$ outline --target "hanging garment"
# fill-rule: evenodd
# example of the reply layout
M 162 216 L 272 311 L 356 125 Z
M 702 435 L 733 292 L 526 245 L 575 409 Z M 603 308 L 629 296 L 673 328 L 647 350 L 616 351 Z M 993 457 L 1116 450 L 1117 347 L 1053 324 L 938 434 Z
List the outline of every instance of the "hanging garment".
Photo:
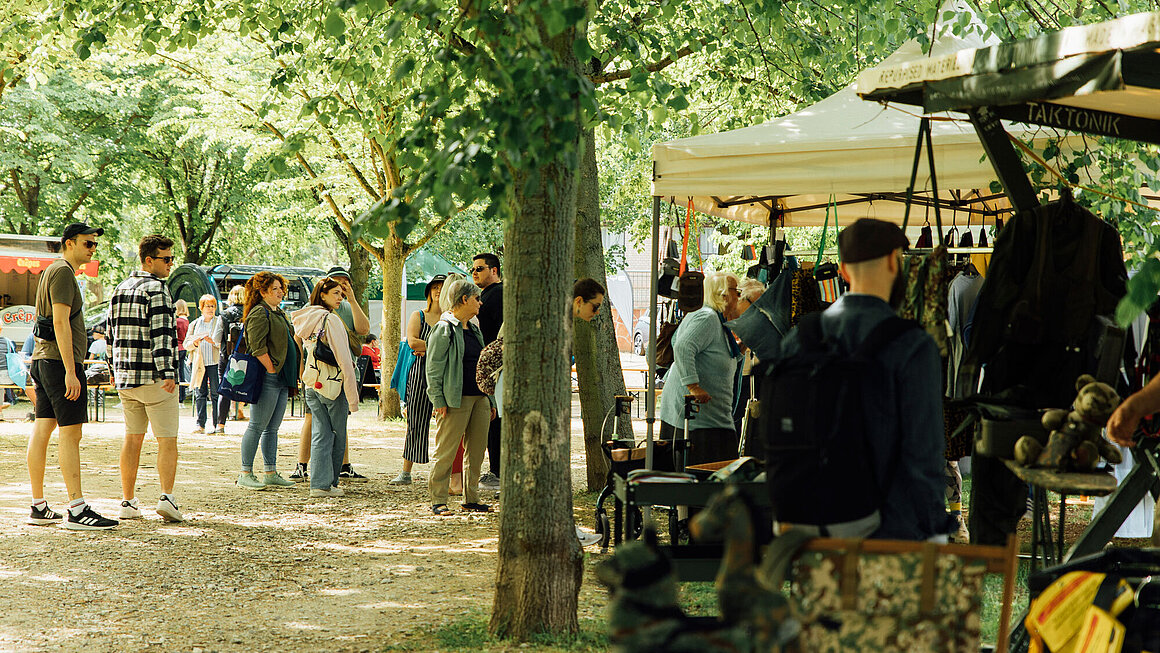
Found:
M 996 239 L 991 269 L 979 294 L 973 331 L 956 385 L 974 389 L 985 364 L 982 391 L 1009 404 L 1029 408 L 1069 406 L 1075 396 L 1074 379 L 1095 369 L 1100 352 L 1089 342 L 1096 333 L 1097 316 L 1113 316 L 1117 303 L 1125 295 L 1127 278 L 1118 231 L 1072 201 L 1060 200 L 1014 216 Z
M 946 384 L 947 397 L 959 399 L 972 394 L 957 385 L 959 371 L 966 349 L 965 330 L 984 280 L 982 276 L 968 266 L 968 269 L 956 275 L 951 281 L 948 292 L 948 322 L 950 334 L 949 344 L 950 348 L 949 363 Z
M 948 314 L 947 293 L 951 276 L 948 260 L 947 248 L 941 245 L 925 258 L 924 264 L 926 271 L 923 286 L 923 296 L 922 309 L 919 319 L 920 323 L 938 346 L 940 357 L 947 358 L 949 353 L 947 330 L 947 318 Z

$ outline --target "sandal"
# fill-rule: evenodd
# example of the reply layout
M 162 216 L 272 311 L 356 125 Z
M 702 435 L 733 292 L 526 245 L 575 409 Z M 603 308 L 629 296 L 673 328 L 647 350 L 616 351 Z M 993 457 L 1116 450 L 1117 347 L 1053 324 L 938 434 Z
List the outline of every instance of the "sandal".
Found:
M 491 506 L 487 504 L 475 503 L 463 503 L 461 506 L 463 510 L 471 512 L 488 513 L 492 512 Z
M 453 514 L 453 511 L 445 504 L 439 504 L 432 506 L 432 513 L 436 516 L 445 516 Z

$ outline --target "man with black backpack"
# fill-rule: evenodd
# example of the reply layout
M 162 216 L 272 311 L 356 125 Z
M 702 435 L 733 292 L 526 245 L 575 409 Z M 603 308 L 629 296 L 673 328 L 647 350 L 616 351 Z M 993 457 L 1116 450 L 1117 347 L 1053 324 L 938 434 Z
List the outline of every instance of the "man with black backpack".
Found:
M 781 357 L 766 367 L 761 400 L 761 431 L 765 442 L 771 498 L 778 526 L 802 527 L 824 536 L 944 541 L 955 526 L 944 507 L 944 445 L 940 357 L 933 339 L 915 323 L 896 317 L 895 308 L 905 290 L 901 251 L 909 244 L 902 230 L 891 223 L 864 217 L 839 234 L 840 271 L 851 289 L 824 312 L 807 315 L 783 343 Z

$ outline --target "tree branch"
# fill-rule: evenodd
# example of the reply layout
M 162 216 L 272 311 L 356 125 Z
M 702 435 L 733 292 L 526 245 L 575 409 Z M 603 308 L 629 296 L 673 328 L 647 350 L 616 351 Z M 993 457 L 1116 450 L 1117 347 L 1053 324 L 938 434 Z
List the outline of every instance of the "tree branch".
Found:
M 282 142 L 286 141 L 285 135 L 274 125 L 263 117 L 250 105 L 228 90 L 216 87 L 213 81 L 209 76 L 186 63 L 163 54 L 159 52 L 155 55 L 170 62 L 179 70 L 187 74 L 199 77 L 211 85 L 212 89 L 235 101 L 238 105 L 254 116 L 269 132 Z M 345 216 L 337 205 L 325 184 L 300 151 L 294 156 L 314 185 L 321 200 L 327 204 L 335 218 L 348 232 L 351 228 L 350 222 Z M 370 253 L 377 254 L 377 248 L 363 239 L 359 239 L 359 244 Z
M 16 169 L 9 169 L 10 178 L 12 179 L 12 186 L 19 202 L 25 209 L 27 211 L 26 199 L 22 184 L 20 182 Z
M 405 254 L 421 248 L 450 221 L 449 220 L 467 207 L 463 207 L 454 214 L 443 217 L 439 222 L 429 228 L 424 236 L 414 243 L 404 246 Z
M 676 61 L 689 55 L 694 51 L 691 46 L 685 46 L 677 51 L 675 55 L 668 55 L 662 59 L 643 66 L 643 72 L 654 73 L 664 69 L 676 62 Z M 637 69 L 631 68 L 605 73 L 597 73 L 589 76 L 590 81 L 595 85 L 626 79 L 632 76 Z M 705 45 L 710 39 L 704 38 L 700 40 L 700 45 Z

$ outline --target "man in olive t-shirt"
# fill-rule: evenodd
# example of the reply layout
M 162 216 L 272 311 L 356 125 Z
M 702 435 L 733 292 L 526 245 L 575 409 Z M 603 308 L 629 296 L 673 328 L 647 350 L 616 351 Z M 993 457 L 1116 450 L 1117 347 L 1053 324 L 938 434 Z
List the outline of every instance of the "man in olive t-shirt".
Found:
M 53 431 L 59 427 L 58 458 L 70 500 L 65 527 L 72 530 L 105 530 L 115 527 L 119 522 L 99 515 L 84 500 L 81 487 L 79 448 L 83 424 L 87 419 L 86 387 L 82 364 L 88 344 L 82 312 L 83 300 L 76 278 L 76 270 L 92 260 L 97 244 L 97 237 L 103 235 L 103 229 L 91 227 L 84 223 L 72 223 L 66 227 L 61 239 L 61 259 L 51 264 L 41 275 L 36 295 L 37 333 L 30 371 L 36 386 L 35 423 L 28 447 L 27 458 L 33 501 L 29 522 L 38 525 L 50 525 L 60 522 L 63 516 L 49 508 L 43 494 L 48 441 Z

